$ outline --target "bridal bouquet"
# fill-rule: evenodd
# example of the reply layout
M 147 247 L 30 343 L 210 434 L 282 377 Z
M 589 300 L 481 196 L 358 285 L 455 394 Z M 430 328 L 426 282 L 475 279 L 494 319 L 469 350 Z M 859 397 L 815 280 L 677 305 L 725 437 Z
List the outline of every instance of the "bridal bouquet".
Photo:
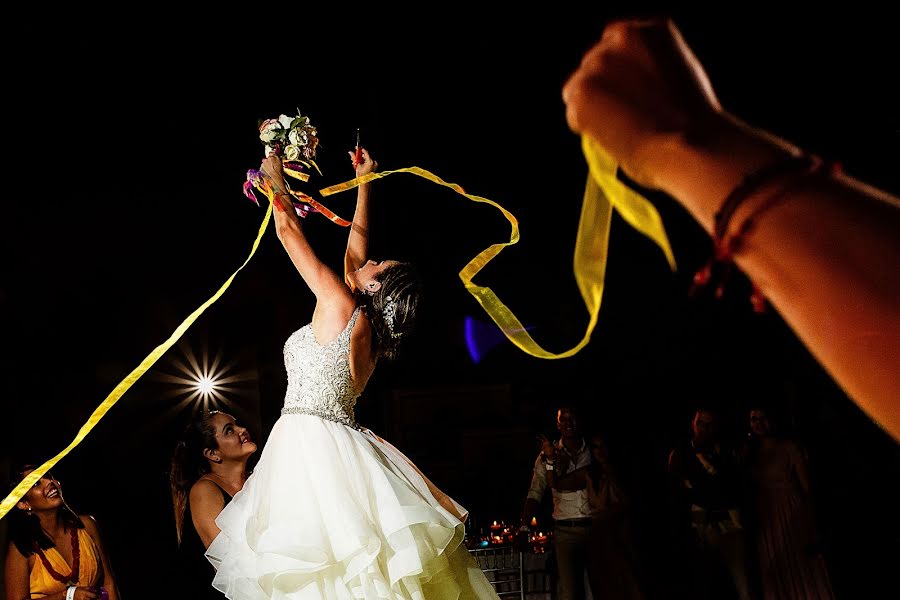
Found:
M 259 124 L 259 138 L 265 147 L 265 157 L 275 153 L 281 156 L 285 173 L 304 182 L 309 180 L 309 174 L 303 171 L 312 168 L 322 174 L 314 160 L 319 143 L 316 128 L 312 125 L 308 116 L 304 116 L 298 111 L 296 116 L 281 115 L 276 119 L 266 119 Z M 261 172 L 255 169 L 249 169 L 242 189 L 245 195 L 258 205 L 258 201 L 254 189 L 264 193 L 267 189 L 267 182 Z M 316 210 L 310 203 L 294 201 L 294 206 L 299 216 L 305 217 L 307 213 Z M 304 199 L 309 199 L 304 194 L 292 192 L 295 197 L 299 196 Z
M 260 139 L 265 146 L 265 156 L 268 156 L 274 152 L 282 155 L 285 161 L 292 163 L 296 162 L 308 166 L 315 166 L 314 160 L 319 142 L 316 129 L 310 122 L 309 117 L 301 115 L 298 110 L 297 116 L 291 117 L 282 114 L 278 119 L 267 119 L 260 124 Z

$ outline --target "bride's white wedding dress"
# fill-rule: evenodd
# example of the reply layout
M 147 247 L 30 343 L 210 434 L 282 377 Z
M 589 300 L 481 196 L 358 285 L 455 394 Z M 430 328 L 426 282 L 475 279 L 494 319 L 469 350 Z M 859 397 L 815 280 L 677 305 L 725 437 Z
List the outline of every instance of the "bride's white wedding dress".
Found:
M 498 598 L 463 543 L 465 510 L 433 485 L 399 450 L 356 423 L 353 410 L 358 396 L 351 380 L 349 365 L 350 334 L 360 312 L 358 307 L 342 333 L 327 345 L 318 343 L 309 324 L 291 335 L 283 348 L 289 382 L 282 414 L 272 430 L 254 472 L 215 521 L 221 530 L 205 554 L 217 570 L 212 585 L 231 599 L 470 599 Z

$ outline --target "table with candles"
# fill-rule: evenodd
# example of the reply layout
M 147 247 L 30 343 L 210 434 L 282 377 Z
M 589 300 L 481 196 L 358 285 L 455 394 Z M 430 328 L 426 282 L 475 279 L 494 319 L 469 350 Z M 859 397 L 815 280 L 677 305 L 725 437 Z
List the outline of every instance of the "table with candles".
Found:
M 523 550 L 525 598 L 529 600 L 548 600 L 552 597 L 551 590 L 555 580 L 551 559 L 552 551 L 552 525 L 545 531 L 534 518 L 531 522 L 526 545 L 523 539 L 517 542 L 518 526 L 508 524 L 503 520 L 492 520 L 489 525 L 470 529 L 467 534 L 466 545 L 472 550 L 513 546 Z

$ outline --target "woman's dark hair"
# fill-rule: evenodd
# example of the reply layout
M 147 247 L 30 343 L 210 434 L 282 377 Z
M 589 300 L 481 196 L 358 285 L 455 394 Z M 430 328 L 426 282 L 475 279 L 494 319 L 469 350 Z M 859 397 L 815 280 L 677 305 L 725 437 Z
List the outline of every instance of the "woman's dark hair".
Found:
M 601 478 L 606 472 L 607 467 L 597 462 L 593 454 L 595 443 L 595 439 L 600 440 L 606 452 L 607 458 L 607 466 L 609 459 L 609 449 L 605 436 L 594 431 L 585 438 L 588 449 L 589 457 L 590 461 L 588 466 L 588 470 L 591 475 L 595 492 L 599 491 L 599 487 L 601 483 Z
M 414 327 L 417 307 L 422 293 L 421 282 L 416 270 L 410 263 L 398 263 L 387 268 L 374 278 L 382 284 L 379 290 L 373 294 L 358 294 L 359 302 L 365 311 L 373 328 L 373 350 L 377 357 L 390 360 L 395 358 L 400 345 L 411 333 Z
M 52 539 L 42 529 L 38 515 L 29 514 L 24 510 L 16 507 L 8 513 L 9 531 L 9 538 L 23 556 L 29 556 L 38 548 L 45 550 L 55 546 Z M 83 522 L 73 510 L 64 502 L 59 509 L 61 517 L 66 527 L 79 529 L 84 527 Z M 9 486 L 10 492 L 25 478 L 27 472 L 35 470 L 37 465 L 27 464 L 16 470 L 12 481 Z M 42 478 L 54 478 L 49 472 Z
M 199 412 L 186 427 L 176 447 L 171 460 L 169 476 L 178 543 L 181 544 L 184 518 L 191 486 L 203 475 L 210 472 L 209 460 L 203 455 L 206 449 L 216 450 L 218 446 L 211 418 L 220 411 Z

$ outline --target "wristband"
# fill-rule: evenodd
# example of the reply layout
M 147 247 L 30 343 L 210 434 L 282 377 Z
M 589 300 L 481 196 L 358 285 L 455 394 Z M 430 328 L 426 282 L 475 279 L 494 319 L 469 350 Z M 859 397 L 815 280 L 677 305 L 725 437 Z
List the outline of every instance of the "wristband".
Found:
M 76 586 L 69 586 L 66 591 L 66 600 L 74 600 L 74 596 L 76 591 Z

